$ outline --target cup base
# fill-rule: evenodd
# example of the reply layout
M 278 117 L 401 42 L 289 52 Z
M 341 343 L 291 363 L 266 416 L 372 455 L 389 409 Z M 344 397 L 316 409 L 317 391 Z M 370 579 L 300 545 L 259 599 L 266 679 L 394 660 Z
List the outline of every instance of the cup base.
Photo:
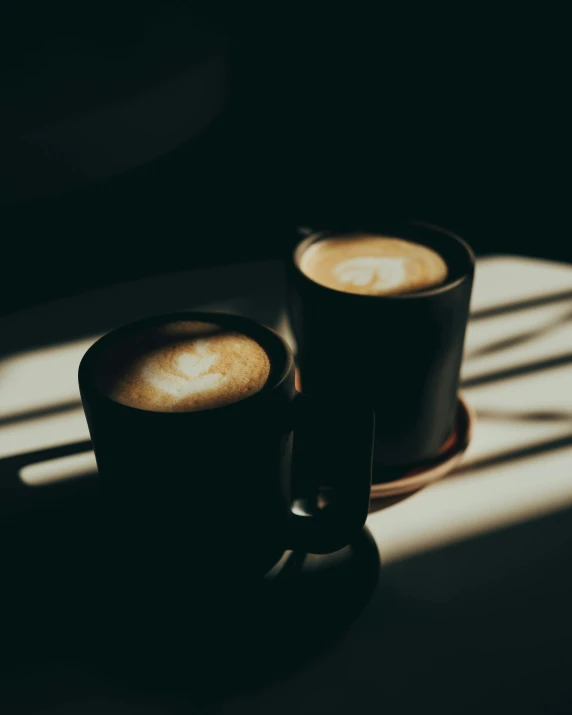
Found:
M 460 462 L 471 440 L 476 418 L 474 412 L 465 399 L 463 395 L 459 393 L 458 398 L 456 419 L 453 431 L 442 447 L 437 456 L 413 465 L 374 467 L 372 479 L 371 499 L 380 499 L 412 493 L 450 473 Z

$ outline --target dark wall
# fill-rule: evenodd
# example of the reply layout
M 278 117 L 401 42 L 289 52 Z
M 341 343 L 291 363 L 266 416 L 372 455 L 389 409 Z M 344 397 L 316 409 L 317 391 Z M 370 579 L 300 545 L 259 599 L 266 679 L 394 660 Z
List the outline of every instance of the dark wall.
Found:
M 436 221 L 464 233 L 480 252 L 505 251 L 570 258 L 570 249 L 562 244 L 565 193 L 561 168 L 565 139 L 560 98 L 565 82 L 566 66 L 556 34 L 558 18 L 505 11 L 486 14 L 461 8 L 456 15 L 440 14 L 431 4 L 421 16 L 418 11 L 361 13 L 356 8 L 337 16 L 290 18 L 275 51 L 278 79 L 274 63 L 264 63 L 267 87 L 276 86 L 277 143 L 292 180 L 289 187 L 305 211 L 329 215 L 412 215 Z
M 104 9 L 92 23 L 73 13 L 59 27 L 58 57 L 88 58 L 96 68 L 98 55 L 112 48 L 118 63 L 129 57 L 129 48 L 154 21 L 175 27 L 211 25 L 228 42 L 229 99 L 225 109 L 207 129 L 167 155 L 121 175 L 61 196 L 3 202 L 2 211 L 3 232 L 16 257 L 2 264 L 2 309 L 103 283 L 176 268 L 279 254 L 290 241 L 289 227 L 296 222 L 326 224 L 341 221 L 349 224 L 361 217 L 418 217 L 450 227 L 466 237 L 478 252 L 511 252 L 569 260 L 564 212 L 565 198 L 560 170 L 564 145 L 558 107 L 565 68 L 553 37 L 558 18 L 469 12 L 440 15 L 432 8 L 423 14 L 387 11 L 363 14 L 353 7 L 340 14 L 298 14 L 269 9 L 265 17 L 222 3 L 196 16 L 176 2 L 157 10 L 122 14 L 116 23 L 104 21 Z M 56 52 L 37 36 L 34 47 Z

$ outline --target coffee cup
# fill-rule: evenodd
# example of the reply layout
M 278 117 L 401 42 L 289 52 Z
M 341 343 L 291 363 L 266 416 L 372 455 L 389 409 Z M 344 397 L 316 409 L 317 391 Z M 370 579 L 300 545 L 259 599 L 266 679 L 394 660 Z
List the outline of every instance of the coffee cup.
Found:
M 288 301 L 290 321 L 296 342 L 302 389 L 305 394 L 350 396 L 370 402 L 376 414 L 374 467 L 410 465 L 436 456 L 452 433 L 456 416 L 459 376 L 474 273 L 474 255 L 466 242 L 450 232 L 426 223 L 412 221 L 392 224 L 367 224 L 351 228 L 331 226 L 325 229 L 299 229 L 300 240 L 288 260 Z
M 170 600 L 188 597 L 189 573 L 195 594 L 211 581 L 256 579 L 268 571 L 288 549 L 317 553 L 333 552 L 350 543 L 361 530 L 367 515 L 370 487 L 373 429 L 372 408 L 354 400 L 343 401 L 299 395 L 294 386 L 294 360 L 289 348 L 277 333 L 244 317 L 210 313 L 178 313 L 146 319 L 113 331 L 96 342 L 81 360 L 78 383 L 99 470 L 106 538 L 120 572 L 129 572 L 139 583 L 140 593 L 168 592 Z M 311 517 L 293 511 L 291 481 L 297 468 L 320 471 L 320 482 L 331 486 L 331 503 Z M 292 457 L 292 441 L 305 445 Z

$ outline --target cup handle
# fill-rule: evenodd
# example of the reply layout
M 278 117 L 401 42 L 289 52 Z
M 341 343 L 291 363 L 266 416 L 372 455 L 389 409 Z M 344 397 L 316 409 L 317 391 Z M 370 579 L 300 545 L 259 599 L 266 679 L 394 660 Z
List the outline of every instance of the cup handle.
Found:
M 307 516 L 292 512 L 290 521 L 289 548 L 306 552 L 320 554 L 334 552 L 349 544 L 359 533 L 367 517 L 370 497 L 374 430 L 374 409 L 359 402 L 342 398 L 333 399 L 298 394 L 293 402 L 294 418 L 294 444 L 292 473 L 295 479 L 301 478 L 305 486 L 317 491 L 321 489 L 327 490 L 328 502 L 315 514 Z

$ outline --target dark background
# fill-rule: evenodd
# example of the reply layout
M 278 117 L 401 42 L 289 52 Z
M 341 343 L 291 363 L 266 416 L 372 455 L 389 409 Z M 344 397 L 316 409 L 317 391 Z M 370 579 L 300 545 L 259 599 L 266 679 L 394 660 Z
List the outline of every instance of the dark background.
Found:
M 0 313 L 107 283 L 189 267 L 280 255 L 292 242 L 292 225 L 359 221 L 368 218 L 418 217 L 449 227 L 468 239 L 478 253 L 514 253 L 570 261 L 566 100 L 570 80 L 561 32 L 569 27 L 547 8 L 527 14 L 524 8 L 437 10 L 433 3 L 423 10 L 379 4 L 366 13 L 353 2 L 337 14 L 270 6 L 260 13 L 236 3 L 211 2 L 207 10 L 189 10 L 185 3 L 163 2 L 150 8 L 102 3 L 15 3 L 0 12 Z M 367 637 L 357 641 L 353 660 L 340 650 L 340 676 L 321 688 L 340 709 L 376 702 L 417 710 L 438 701 L 443 712 L 570 712 L 570 511 L 388 566 L 362 628 Z M 212 47 L 224 57 L 229 74 L 225 108 L 208 127 L 167 155 L 149 161 L 142 156 L 139 168 L 52 196 L 34 197 L 18 168 L 15 139 L 28 123 L 48 125 L 55 118 L 93 112 L 113 102 L 134 97 L 201 63 Z M 21 545 L 7 551 L 6 574 L 27 572 L 19 584 L 33 610 L 37 590 L 27 584 L 44 578 L 47 592 L 56 581 L 53 568 L 65 570 L 79 544 L 62 513 L 83 525 L 83 513 L 61 502 L 62 518 L 30 516 L 35 532 L 19 517 L 2 521 L 4 543 Z M 64 696 L 78 713 L 72 677 L 50 673 L 18 681 L 7 671 L 10 687 L 3 686 L 1 698 L 22 705 L 46 697 L 49 709 Z M 5 608 L 4 619 L 22 652 L 30 649 L 15 613 Z M 61 645 L 61 623 L 51 623 L 44 646 Z M 285 702 L 284 710 L 304 691 L 304 682 Z M 31 622 L 47 622 L 39 608 Z M 30 562 L 19 559 L 23 549 L 34 555 Z M 1 654 L 12 660 L 15 652 L 5 646 Z M 159 24 L 164 31 L 150 39 Z
M 293 241 L 292 226 L 299 222 L 314 225 L 367 219 L 415 217 L 444 225 L 465 237 L 479 253 L 515 253 L 565 260 L 571 257 L 564 206 L 567 169 L 561 96 L 566 82 L 566 64 L 558 34 L 561 17 L 505 10 L 492 13 L 466 9 L 444 12 L 384 6 L 365 12 L 352 3 L 336 14 L 268 7 L 263 13 L 228 3 L 212 3 L 207 10 L 190 10 L 186 3 L 169 2 L 148 9 L 127 5 L 21 5 L 3 11 L 0 148 L 12 156 L 0 162 L 0 213 L 3 256 L 0 265 L 0 313 L 106 283 L 181 268 L 280 255 Z M 96 112 L 101 106 L 135 97 L 200 63 L 211 51 L 221 54 L 228 69 L 225 106 L 211 124 L 166 155 L 150 160 L 142 156 L 138 168 L 52 196 L 35 197 L 19 176 L 17 191 L 13 190 L 18 157 L 13 139 L 28 121 L 46 125 L 58 118 Z

